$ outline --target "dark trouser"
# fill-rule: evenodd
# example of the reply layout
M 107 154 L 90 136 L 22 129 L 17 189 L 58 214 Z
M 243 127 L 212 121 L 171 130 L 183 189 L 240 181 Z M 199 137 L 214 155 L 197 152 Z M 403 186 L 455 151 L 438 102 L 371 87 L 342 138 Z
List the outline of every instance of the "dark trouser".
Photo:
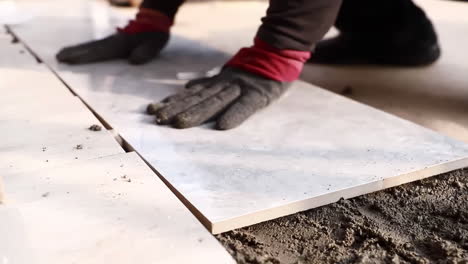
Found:
M 392 33 L 413 28 L 419 29 L 418 25 L 427 19 L 423 11 L 410 0 L 271 0 L 266 16 L 262 20 L 262 24 L 258 30 L 257 37 L 277 48 L 307 51 L 312 49 L 316 43 L 322 39 L 324 35 L 336 21 L 335 26 L 343 33 L 364 34 L 368 37 L 372 36 L 391 37 Z M 142 3 L 142 7 L 155 9 L 173 18 L 179 7 L 185 0 L 146 0 Z
M 359 34 L 366 34 L 389 37 L 391 34 L 406 31 L 412 31 L 410 29 L 426 22 L 427 18 L 423 10 L 416 6 L 412 0 L 343 0 L 335 25 L 342 33 Z
M 144 0 L 141 5 L 141 7 L 146 8 L 157 10 L 161 12 L 171 18 L 174 18 L 179 8 L 185 1 L 186 0 Z

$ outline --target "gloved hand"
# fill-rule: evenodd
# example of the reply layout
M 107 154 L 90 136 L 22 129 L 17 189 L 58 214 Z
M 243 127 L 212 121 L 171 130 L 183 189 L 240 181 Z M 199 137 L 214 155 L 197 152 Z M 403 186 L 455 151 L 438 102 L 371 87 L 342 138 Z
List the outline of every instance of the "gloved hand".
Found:
M 191 81 L 186 85 L 187 90 L 167 98 L 160 103 L 148 105 L 147 112 L 156 115 L 157 124 L 169 124 L 177 128 L 186 128 L 196 126 L 216 118 L 216 128 L 222 130 L 230 129 L 239 125 L 260 109 L 264 108 L 283 94 L 291 82 L 298 78 L 304 63 L 310 56 L 310 52 L 275 48 L 257 37 L 252 47 L 242 49 L 226 64 L 221 73 L 211 78 L 204 78 Z
M 248 72 L 240 69 L 225 67 L 222 72 L 215 76 L 210 78 L 203 78 L 191 81 L 186 86 L 186 90 L 178 94 L 171 96 L 156 104 L 152 104 L 148 106 L 148 113 L 156 115 L 156 120 L 158 124 L 169 124 L 177 128 L 187 128 L 197 126 L 215 118 L 216 120 L 216 128 L 222 130 L 230 129 L 238 126 L 256 112 L 261 109 L 267 106 L 273 101 L 281 96 L 289 86 L 290 82 L 282 82 L 269 79 Z
M 117 33 L 103 39 L 65 48 L 60 51 L 55 57 L 61 62 L 72 64 L 80 64 L 96 62 L 108 60 L 127 58 L 131 64 L 142 64 L 148 62 L 157 56 L 167 43 L 169 39 L 169 30 L 173 23 L 172 19 L 161 13 L 155 10 L 150 9 L 140 8 L 135 20 L 131 20 L 126 27 L 118 29 Z
M 134 64 L 143 64 L 148 62 L 157 56 L 169 40 L 169 34 L 162 32 L 150 32 L 133 34 L 121 33 L 119 32 L 103 39 L 65 48 L 60 51 L 55 57 L 61 62 L 71 64 L 82 64 L 117 59 L 128 59 L 129 63 Z

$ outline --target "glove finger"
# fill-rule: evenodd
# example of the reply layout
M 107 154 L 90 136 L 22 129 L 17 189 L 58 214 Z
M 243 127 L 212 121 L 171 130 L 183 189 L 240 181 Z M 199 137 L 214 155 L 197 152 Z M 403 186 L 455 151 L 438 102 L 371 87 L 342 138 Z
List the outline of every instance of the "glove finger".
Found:
M 212 79 L 213 81 L 213 77 L 202 77 L 204 78 L 199 78 L 188 81 L 185 86 L 186 89 L 191 89 L 192 87 L 202 85 L 206 85 L 206 83 L 209 83 Z
M 261 109 L 268 105 L 268 100 L 265 96 L 254 90 L 250 90 L 244 95 L 239 98 L 239 100 L 230 107 L 227 110 L 223 115 L 221 115 L 217 122 L 217 129 L 222 130 L 226 130 L 234 128 L 238 126 L 251 116 L 256 112 Z
M 187 128 L 197 126 L 202 124 L 208 120 L 215 116 L 221 112 L 241 95 L 241 87 L 237 85 L 232 85 L 221 91 L 215 95 L 205 100 L 185 111 L 177 115 L 174 119 L 173 125 L 177 128 Z
M 181 100 L 198 92 L 204 88 L 206 88 L 202 86 L 194 86 L 190 88 L 182 91 L 174 95 L 169 96 L 157 103 L 152 103 L 148 105 L 146 112 L 151 115 L 155 115 L 158 110 L 170 104 Z
M 146 109 L 146 113 L 150 115 L 155 115 L 158 110 L 166 106 L 167 105 L 161 102 L 160 102 L 158 103 L 152 103 L 148 105 Z
M 130 63 L 135 65 L 144 64 L 150 61 L 159 55 L 161 51 L 165 46 L 168 40 L 168 36 L 161 36 L 154 39 L 147 41 L 140 45 L 135 48 L 130 54 L 128 59 Z
M 156 111 L 155 116 L 156 114 L 156 122 L 159 124 L 167 124 L 178 114 L 201 102 L 223 90 L 225 83 L 220 83 L 211 87 L 202 89 L 199 91 L 193 94 L 179 100 L 175 101 L 160 109 Z
M 209 88 L 208 86 L 196 85 L 198 86 L 193 86 L 178 93 L 174 95 L 169 96 L 162 100 L 161 102 L 165 104 L 170 104 L 181 100 L 189 96 L 191 96 L 199 92 L 204 89 Z
M 72 64 L 77 64 L 95 61 L 95 60 L 99 60 L 100 54 L 93 52 L 93 48 L 88 46 L 78 46 L 76 47 L 71 47 L 62 49 L 57 55 L 56 57 L 60 62 Z
M 59 61 L 71 64 L 78 64 L 94 62 L 107 60 L 121 58 L 128 56 L 129 50 L 123 38 L 114 35 L 101 40 L 94 41 L 79 45 L 65 48 L 60 51 L 56 56 Z
M 67 47 L 62 49 L 57 53 L 56 57 L 58 61 L 63 62 L 67 62 L 71 61 L 78 56 L 83 55 L 87 53 L 87 49 L 84 47 L 77 46 L 73 47 Z

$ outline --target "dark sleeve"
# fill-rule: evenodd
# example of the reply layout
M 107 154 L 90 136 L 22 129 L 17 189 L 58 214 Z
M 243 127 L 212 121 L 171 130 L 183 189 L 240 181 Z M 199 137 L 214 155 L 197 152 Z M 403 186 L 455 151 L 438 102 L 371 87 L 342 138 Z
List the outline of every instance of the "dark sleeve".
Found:
M 270 0 L 270 4 L 266 15 L 262 20 L 262 24 L 257 33 L 257 37 L 275 47 L 281 49 L 290 49 L 304 51 L 309 51 L 314 47 L 315 43 L 321 40 L 334 23 L 342 1 L 340 0 Z
M 179 8 L 184 2 L 186 0 L 144 0 L 140 6 L 140 7 L 144 8 L 153 9 L 161 12 L 169 17 L 173 19 Z

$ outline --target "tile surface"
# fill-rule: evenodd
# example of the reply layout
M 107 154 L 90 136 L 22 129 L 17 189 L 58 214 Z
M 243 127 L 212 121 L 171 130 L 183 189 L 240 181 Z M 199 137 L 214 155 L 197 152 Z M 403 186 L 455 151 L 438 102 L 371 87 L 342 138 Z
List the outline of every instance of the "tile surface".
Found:
M 229 254 L 135 153 L 123 154 L 123 150 L 110 133 L 104 129 L 98 132 L 89 131 L 88 126 L 100 123 L 78 98 L 74 96 L 44 64 L 38 64 L 34 58 L 27 53 L 21 44 L 12 45 L 10 36 L 0 35 L 0 133 L 2 139 L 0 147 L 0 262 L 20 264 L 40 263 L 169 263 L 235 263 Z
M 402 68 L 395 67 L 323 66 L 306 66 L 303 75 L 303 79 L 324 88 L 336 91 L 340 91 L 347 87 L 351 87 L 352 93 L 347 96 L 353 99 L 383 110 L 457 139 L 468 142 L 468 80 L 466 76 L 468 65 L 468 53 L 464 51 L 468 44 L 468 34 L 460 34 L 468 29 L 468 2 L 461 1 L 419 0 L 414 2 L 420 5 L 431 19 L 437 32 L 442 51 L 441 58 L 434 64 L 428 67 Z
M 0 176 L 0 205 L 4 203 L 3 202 L 5 198 L 4 191 L 3 182 L 3 178 L 4 177 Z
M 23 45 L 11 43 L 11 36 L 4 34 L 0 34 L 0 94 L 0 135 L 2 139 L 0 143 L 0 168 L 3 177 L 15 172 L 33 170 L 53 166 L 61 163 L 95 158 L 124 152 L 120 146 L 109 132 L 104 129 L 98 132 L 89 131 L 88 127 L 99 122 L 80 100 L 70 92 L 60 80 L 43 64 L 38 64 L 35 58 L 28 53 Z M 81 149 L 76 147 L 82 145 Z
M 88 264 L 117 263 L 163 264 L 184 263 L 234 263 L 233 259 L 218 242 L 197 220 L 190 212 L 170 191 L 135 153 L 126 153 L 80 162 L 75 164 L 8 177 L 5 182 L 8 199 L 6 205 L 0 205 L 0 258 L 5 263 L 25 264 L 34 263 L 84 263 Z
M 178 195 L 186 199 L 193 210 L 213 233 L 217 233 L 252 224 L 337 201 L 342 197 L 346 198 L 375 191 L 463 167 L 468 165 L 468 146 L 409 122 L 302 82 L 297 82 L 287 95 L 278 102 L 255 116 L 238 129 L 221 132 L 210 129 L 210 125 L 186 130 L 179 130 L 155 126 L 153 118 L 142 114 L 146 105 L 182 88 L 183 81 L 176 79 L 177 74 L 183 72 L 203 72 L 221 64 L 229 57 L 230 50 L 214 48 L 208 40 L 219 36 L 200 31 L 199 37 L 194 32 L 186 38 L 184 22 L 174 29 L 174 38 L 159 60 L 148 65 L 135 67 L 120 61 L 71 67 L 57 64 L 53 56 L 61 46 L 84 41 L 106 32 L 105 27 L 97 27 L 93 20 L 93 12 L 89 12 L 89 2 L 74 1 L 77 6 L 73 17 L 61 17 L 59 12 L 47 17 L 39 15 L 32 23 L 12 28 L 25 41 L 83 98 L 116 129 L 118 133 L 152 165 L 171 186 Z M 119 12 L 102 9 L 100 19 L 111 25 L 125 20 Z M 41 27 L 47 24 L 59 37 L 67 34 L 67 38 L 44 38 Z M 191 14 L 189 4 L 178 17 Z M 218 5 L 206 4 L 214 14 Z M 222 38 L 232 46 L 234 39 Z M 53 7 L 61 8 L 57 1 Z M 54 11 L 48 8 L 43 14 Z

